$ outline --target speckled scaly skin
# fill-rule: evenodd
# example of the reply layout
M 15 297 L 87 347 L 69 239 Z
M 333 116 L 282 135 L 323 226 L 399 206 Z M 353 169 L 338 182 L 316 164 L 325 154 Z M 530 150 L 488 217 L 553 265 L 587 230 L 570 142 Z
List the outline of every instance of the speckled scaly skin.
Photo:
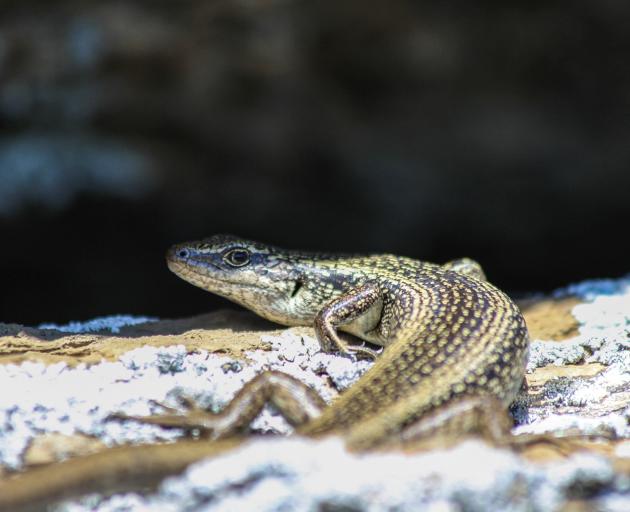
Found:
M 239 303 L 267 319 L 286 325 L 313 325 L 323 350 L 371 354 L 365 349 L 348 347 L 336 334 L 337 329 L 386 348 L 372 368 L 356 383 L 329 407 L 298 425 L 298 432 L 312 436 L 340 431 L 354 446 L 370 446 L 398 433 L 445 407 L 467 398 L 489 398 L 506 406 L 513 400 L 523 380 L 528 346 L 528 335 L 524 320 L 517 306 L 502 292 L 486 281 L 479 266 L 471 260 L 457 260 L 443 266 L 392 255 L 340 256 L 289 251 L 227 235 L 218 235 L 205 240 L 174 246 L 167 255 L 168 267 L 179 276 L 195 285 Z

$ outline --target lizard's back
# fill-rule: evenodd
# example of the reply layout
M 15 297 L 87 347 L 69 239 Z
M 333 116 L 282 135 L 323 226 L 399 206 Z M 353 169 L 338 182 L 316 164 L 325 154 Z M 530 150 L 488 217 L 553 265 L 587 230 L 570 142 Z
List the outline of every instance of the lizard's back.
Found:
M 308 435 L 322 434 L 330 431 L 349 430 L 359 423 L 364 431 L 371 428 L 384 434 L 388 429 L 397 430 L 459 396 L 489 395 L 497 398 L 507 405 L 513 399 L 521 384 L 527 355 L 528 337 L 524 320 L 516 305 L 502 292 L 487 282 L 429 264 L 425 264 L 404 258 L 386 256 L 382 258 L 366 258 L 358 262 L 347 262 L 368 270 L 369 279 L 376 280 L 387 293 L 380 328 L 395 332 L 395 338 L 368 372 L 317 419 L 304 426 L 300 431 Z

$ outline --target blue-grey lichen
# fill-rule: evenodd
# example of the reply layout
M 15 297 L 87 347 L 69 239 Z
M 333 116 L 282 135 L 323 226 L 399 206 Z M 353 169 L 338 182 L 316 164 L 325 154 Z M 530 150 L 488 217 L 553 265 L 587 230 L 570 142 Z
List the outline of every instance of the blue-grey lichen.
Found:
M 29 135 L 12 138 L 4 138 L 0 145 L 0 216 L 11 215 L 33 204 L 54 209 L 63 207 L 81 192 L 89 192 L 124 197 L 137 197 L 148 192 L 155 185 L 156 179 L 150 161 L 151 157 L 114 140 L 93 139 L 82 136 L 48 136 Z

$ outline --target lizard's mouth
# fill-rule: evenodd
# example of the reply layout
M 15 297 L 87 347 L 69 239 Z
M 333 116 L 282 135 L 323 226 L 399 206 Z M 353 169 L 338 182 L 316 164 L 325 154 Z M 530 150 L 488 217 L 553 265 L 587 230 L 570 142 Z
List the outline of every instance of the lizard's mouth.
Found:
M 194 284 L 198 284 L 192 280 L 200 280 L 203 276 L 196 272 L 189 265 L 180 261 L 175 260 L 167 258 L 167 265 L 169 269 L 179 277 Z
M 193 285 L 209 292 L 217 294 L 228 298 L 232 298 L 237 290 L 244 288 L 237 283 L 232 283 L 216 275 L 206 266 L 199 266 L 199 267 L 178 261 L 171 261 L 167 261 L 168 267 L 172 272 L 182 279 Z
M 266 288 L 255 283 L 246 283 L 236 279 L 223 269 L 209 261 L 205 261 L 201 262 L 189 257 L 183 257 L 173 250 L 169 250 L 166 258 L 168 269 L 182 279 L 190 283 L 207 291 L 228 297 L 234 295 L 236 290 L 251 289 L 264 289 Z
M 213 284 L 217 284 L 225 282 L 213 275 L 213 271 L 207 263 L 197 265 L 189 261 L 183 261 L 176 258 L 167 257 L 167 265 L 169 269 L 178 276 L 194 285 L 206 288 Z

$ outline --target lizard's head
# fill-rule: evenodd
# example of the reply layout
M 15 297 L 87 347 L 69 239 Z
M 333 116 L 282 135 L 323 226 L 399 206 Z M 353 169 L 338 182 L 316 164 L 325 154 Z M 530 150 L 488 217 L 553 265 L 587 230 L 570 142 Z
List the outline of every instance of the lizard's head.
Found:
M 286 253 L 274 247 L 228 235 L 217 235 L 198 241 L 178 244 L 170 248 L 167 254 L 168 268 L 178 276 L 194 285 L 227 298 L 244 306 L 269 319 L 275 319 L 274 310 L 291 297 L 296 287 L 300 286 Z

